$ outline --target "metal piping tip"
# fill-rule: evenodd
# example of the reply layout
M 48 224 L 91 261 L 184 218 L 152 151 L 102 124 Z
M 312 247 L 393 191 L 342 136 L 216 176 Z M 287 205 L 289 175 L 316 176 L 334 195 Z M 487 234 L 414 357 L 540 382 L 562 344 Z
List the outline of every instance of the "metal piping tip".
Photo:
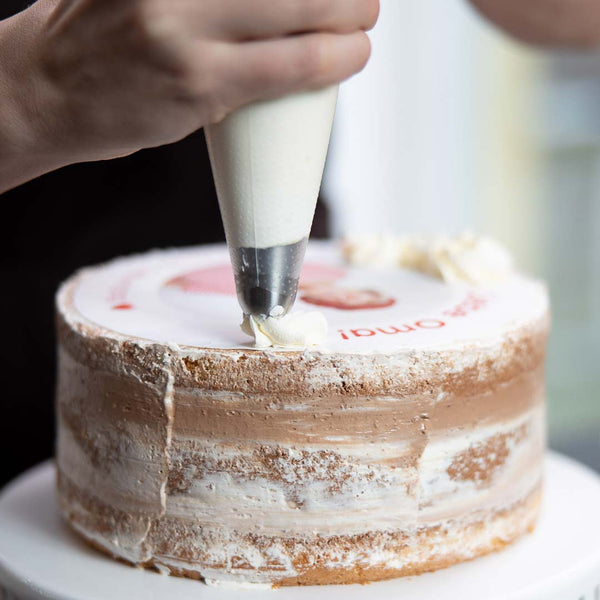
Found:
M 231 257 L 233 268 L 238 299 L 244 314 L 263 317 L 285 315 L 292 307 L 296 297 L 301 269 L 306 249 L 308 238 L 304 238 L 293 244 L 260 248 L 245 247 L 241 248 L 230 248 Z

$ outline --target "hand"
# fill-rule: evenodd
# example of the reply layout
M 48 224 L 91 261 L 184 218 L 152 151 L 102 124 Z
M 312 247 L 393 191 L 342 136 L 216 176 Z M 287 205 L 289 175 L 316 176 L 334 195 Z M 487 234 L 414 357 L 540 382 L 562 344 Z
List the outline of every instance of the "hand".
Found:
M 600 3 L 595 0 L 470 0 L 482 14 L 519 40 L 529 43 L 556 47 L 593 48 L 600 44 Z
M 351 76 L 365 65 L 371 49 L 365 31 L 374 25 L 378 12 L 378 0 L 40 0 L 28 10 L 9 21 L 0 32 L 0 67 L 12 58 L 19 63 L 12 86 L 21 90 L 12 106 L 24 125 L 35 131 L 22 137 L 36 139 L 36 153 L 53 151 L 57 162 L 66 163 L 121 157 L 142 148 L 170 143 L 182 138 L 205 125 L 219 120 L 236 107 L 255 100 L 274 97 L 304 89 L 319 88 Z

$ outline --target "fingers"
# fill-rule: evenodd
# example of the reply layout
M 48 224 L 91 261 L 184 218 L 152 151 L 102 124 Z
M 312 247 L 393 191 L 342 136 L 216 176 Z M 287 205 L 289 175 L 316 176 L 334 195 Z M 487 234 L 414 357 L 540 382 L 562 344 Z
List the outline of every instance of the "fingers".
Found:
M 172 10 L 166 11 L 165 0 L 148 0 L 142 28 L 143 38 L 151 41 L 152 57 L 168 76 L 165 93 L 188 105 L 196 107 L 203 123 L 216 122 L 233 109 L 256 100 L 274 98 L 298 91 L 321 88 L 341 81 L 360 71 L 365 66 L 370 54 L 370 40 L 362 29 L 371 26 L 376 17 L 379 0 L 250 0 L 256 14 L 248 21 L 255 24 L 239 40 L 223 39 L 199 32 L 181 31 L 182 3 L 189 2 L 206 11 L 208 21 L 221 13 L 215 10 L 216 3 L 221 2 L 233 12 L 222 23 L 239 23 L 242 28 L 248 0 L 168 0 Z M 342 33 L 318 30 L 327 24 L 341 29 Z M 259 14 L 269 6 L 278 16 Z M 310 32 L 294 34 L 295 25 Z
M 222 86 L 228 97 L 227 103 L 230 109 L 254 100 L 271 98 L 306 89 L 317 89 L 342 81 L 359 71 L 365 66 L 370 54 L 370 44 L 368 36 L 363 31 L 349 34 L 338 34 L 324 33 L 299 35 L 277 40 L 261 41 L 229 45 L 223 60 L 227 63 L 221 72 L 226 75 L 227 79 Z
M 181 14 L 187 15 L 189 26 L 194 27 L 196 32 L 221 39 L 232 41 L 264 39 L 300 33 L 317 32 L 350 33 L 361 30 L 369 30 L 375 25 L 379 11 L 379 0 L 252 0 L 251 2 L 238 0 L 205 0 L 199 4 L 198 0 L 176 0 L 182 10 Z

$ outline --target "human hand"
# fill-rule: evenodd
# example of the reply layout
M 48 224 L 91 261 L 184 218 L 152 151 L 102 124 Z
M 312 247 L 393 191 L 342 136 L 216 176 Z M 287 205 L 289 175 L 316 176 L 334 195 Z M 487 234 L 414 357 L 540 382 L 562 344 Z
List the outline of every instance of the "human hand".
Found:
M 514 37 L 524 42 L 544 46 L 579 48 L 585 49 L 596 48 L 600 43 L 600 4 L 595 0 L 529 0 L 525 2 L 521 0 L 471 0 L 472 4 L 486 17 Z
M 0 44 L 8 45 L 19 64 L 17 85 L 22 92 L 13 105 L 17 113 L 21 110 L 23 123 L 36 131 L 38 153 L 43 148 L 54 149 L 56 159 L 65 164 L 123 156 L 142 148 L 171 143 L 210 123 L 219 121 L 230 111 L 246 103 L 328 85 L 351 76 L 365 65 L 371 48 L 365 32 L 374 25 L 379 10 L 377 0 L 40 0 L 29 9 L 13 18 L 3 40 L 0 28 Z M 0 49 L 0 56 L 11 58 Z

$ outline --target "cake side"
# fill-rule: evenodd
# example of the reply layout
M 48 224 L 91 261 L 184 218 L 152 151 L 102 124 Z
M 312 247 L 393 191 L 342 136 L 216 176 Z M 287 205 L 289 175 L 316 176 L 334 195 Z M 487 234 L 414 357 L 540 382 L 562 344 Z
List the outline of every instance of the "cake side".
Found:
M 58 297 L 59 379 L 57 396 L 59 496 L 64 515 L 75 529 L 106 552 L 130 562 L 207 580 L 279 585 L 360 582 L 432 570 L 494 550 L 533 527 L 539 501 L 545 440 L 543 367 L 548 323 L 547 308 L 495 335 L 437 348 L 406 348 L 394 353 L 279 352 L 242 349 L 206 349 L 155 342 L 111 331 L 87 320 L 72 304 L 77 278 L 64 285 Z

